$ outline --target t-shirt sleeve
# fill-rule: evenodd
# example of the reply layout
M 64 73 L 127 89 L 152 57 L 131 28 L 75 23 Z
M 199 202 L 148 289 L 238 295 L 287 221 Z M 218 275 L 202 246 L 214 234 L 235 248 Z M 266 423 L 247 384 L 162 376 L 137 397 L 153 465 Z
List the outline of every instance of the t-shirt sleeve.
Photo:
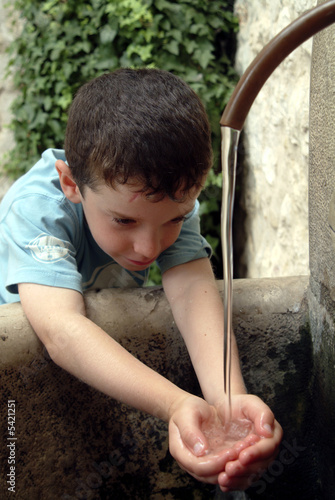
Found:
M 176 242 L 163 252 L 156 261 L 162 273 L 175 266 L 188 262 L 202 258 L 210 258 L 213 253 L 209 244 L 200 232 L 199 202 L 197 200 L 194 209 L 187 215 L 178 238 L 177 238 Z
M 76 225 L 75 216 L 60 203 L 52 198 L 41 196 L 37 199 L 28 196 L 13 202 L 5 217 L 1 222 L 2 239 L 5 243 L 3 251 L 6 252 L 7 264 L 5 270 L 5 284 L 7 291 L 13 294 L 18 294 L 18 283 L 31 283 L 73 289 L 81 291 L 81 276 L 77 269 L 76 256 L 76 246 L 73 242 L 76 238 Z

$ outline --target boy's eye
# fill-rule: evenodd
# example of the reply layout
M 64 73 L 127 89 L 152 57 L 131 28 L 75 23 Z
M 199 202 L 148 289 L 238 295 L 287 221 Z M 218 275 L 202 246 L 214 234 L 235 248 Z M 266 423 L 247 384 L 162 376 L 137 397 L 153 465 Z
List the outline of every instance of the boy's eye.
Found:
M 135 222 L 134 220 L 125 218 L 113 218 L 113 222 L 117 223 L 117 224 L 126 226 L 127 225 L 131 224 Z
M 174 219 L 171 220 L 172 223 L 176 224 L 184 222 L 186 219 L 187 221 L 187 217 L 185 216 L 181 216 L 179 217 L 178 217 Z
M 114 217 L 112 220 L 113 220 L 113 222 L 119 225 L 125 226 L 133 224 L 136 222 L 135 220 L 127 218 Z M 179 224 L 185 221 L 189 217 L 184 216 L 180 216 L 175 218 L 170 221 L 173 224 Z

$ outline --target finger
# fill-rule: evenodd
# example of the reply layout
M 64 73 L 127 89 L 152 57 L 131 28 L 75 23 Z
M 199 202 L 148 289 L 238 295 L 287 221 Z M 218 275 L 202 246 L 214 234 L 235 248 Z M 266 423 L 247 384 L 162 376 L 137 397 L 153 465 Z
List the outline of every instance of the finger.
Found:
M 214 455 L 209 455 L 206 457 L 201 457 L 194 460 L 194 459 L 188 462 L 184 461 L 184 465 L 187 465 L 187 470 L 195 477 L 200 480 L 217 484 L 218 480 L 218 475 L 224 471 L 226 464 L 237 458 L 234 454 L 234 450 L 226 450 L 220 454 Z
M 201 421 L 202 419 L 200 415 L 195 415 L 190 417 L 186 422 L 179 421 L 179 424 L 177 428 L 179 432 L 180 439 L 185 447 L 195 456 L 198 457 L 204 456 L 208 452 L 209 446 L 208 440 L 204 434 L 201 430 Z
M 176 459 L 181 462 L 188 472 L 195 476 L 205 478 L 207 483 L 210 478 L 215 478 L 215 482 L 217 482 L 217 475 L 225 470 L 226 464 L 237 459 L 238 457 L 238 452 L 233 449 L 229 449 L 216 453 L 211 453 L 200 457 L 196 457 L 190 452 L 184 449 L 180 449 Z
M 236 462 L 231 462 L 226 466 L 226 470 L 218 476 L 218 484 L 222 487 L 227 488 L 227 491 L 233 491 L 239 489 L 244 489 L 249 488 L 251 484 L 259 479 L 263 475 L 267 468 L 268 463 L 256 463 L 251 466 L 247 468 L 238 463 L 240 461 L 234 461 Z M 235 469 L 233 472 L 233 467 Z
M 260 436 L 254 433 L 250 433 L 250 434 L 241 440 L 236 442 L 234 445 L 234 447 L 239 453 L 245 449 L 251 446 L 252 446 L 262 439 Z
M 247 465 L 254 462 L 267 461 L 269 462 L 275 459 L 279 449 L 279 445 L 282 438 L 282 430 L 280 426 L 275 425 L 273 437 L 260 439 L 257 443 L 252 446 L 241 451 L 239 458 L 240 462 L 244 465 Z
M 197 456 L 186 445 L 176 425 L 170 424 L 170 451 L 172 455 L 182 468 L 195 477 L 199 478 L 199 477 L 203 478 L 208 482 L 217 482 L 217 475 L 224 470 L 227 462 L 238 459 L 238 452 L 233 449 L 224 450 L 220 453 Z
M 202 423 L 212 417 L 213 409 L 209 405 L 199 398 L 195 402 L 191 399 L 188 400 L 188 407 L 186 407 L 187 411 L 177 411 L 170 421 L 169 427 L 176 437 L 181 440 L 188 450 L 198 457 L 205 455 L 207 453 L 209 446 L 208 440 L 202 431 Z
M 261 471 L 265 471 L 269 464 L 268 460 L 256 462 L 252 464 L 248 464 L 247 466 L 243 465 L 239 460 L 229 462 L 226 465 L 224 473 L 232 479 L 234 478 L 247 477 L 253 476 Z
M 245 417 L 254 423 L 254 431 L 258 434 L 263 437 L 272 437 L 273 435 L 275 424 L 275 418 L 273 413 L 267 405 L 259 398 L 255 396 L 249 397 L 248 405 L 243 405 L 242 410 Z
M 218 483 L 222 491 L 227 492 L 229 491 L 244 490 L 250 487 L 252 483 L 258 480 L 262 476 L 263 470 L 259 470 L 253 474 L 237 477 L 231 477 L 225 473 L 220 474 L 218 478 Z

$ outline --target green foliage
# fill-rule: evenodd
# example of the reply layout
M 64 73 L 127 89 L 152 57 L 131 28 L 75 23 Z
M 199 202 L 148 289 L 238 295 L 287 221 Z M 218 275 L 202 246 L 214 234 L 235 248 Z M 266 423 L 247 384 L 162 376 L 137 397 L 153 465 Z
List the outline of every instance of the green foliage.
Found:
M 13 105 L 14 118 L 12 123 L 16 144 L 15 148 L 8 156 L 5 168 L 8 174 L 17 177 L 29 169 L 47 147 L 62 148 L 67 118 L 67 110 L 74 94 L 83 83 L 103 73 L 111 71 L 119 67 L 156 67 L 170 71 L 182 77 L 198 94 L 205 104 L 213 129 L 213 147 L 218 164 L 220 137 L 219 122 L 222 111 L 236 82 L 231 60 L 227 54 L 227 47 L 237 29 L 237 22 L 232 13 L 232 0 L 107 0 L 15 0 L 9 5 L 21 14 L 23 21 L 23 31 L 10 47 L 11 58 L 9 68 L 19 94 Z M 203 211 L 211 225 L 215 219 L 210 214 L 218 209 L 220 194 L 216 202 L 204 199 Z M 218 185 L 212 178 L 208 185 Z M 217 240 L 217 234 L 212 237 Z

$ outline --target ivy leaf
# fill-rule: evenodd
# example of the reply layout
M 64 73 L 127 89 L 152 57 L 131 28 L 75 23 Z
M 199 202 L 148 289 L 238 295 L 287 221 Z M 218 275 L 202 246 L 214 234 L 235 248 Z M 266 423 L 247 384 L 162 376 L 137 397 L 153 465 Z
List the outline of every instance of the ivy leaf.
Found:
M 188 54 L 192 54 L 198 46 L 198 44 L 195 39 L 187 40 L 187 38 L 184 42 L 185 47 L 186 51 Z
M 165 45 L 166 50 L 175 55 L 179 55 L 179 44 L 176 40 L 172 40 L 166 44 Z
M 118 32 L 118 21 L 115 19 L 113 19 L 110 24 L 104 26 L 100 32 L 100 40 L 102 44 L 107 44 L 113 42 Z
M 46 98 L 44 100 L 44 107 L 45 111 L 50 111 L 52 107 L 52 103 L 53 103 L 51 98 L 50 96 L 46 96 Z
M 171 37 L 175 39 L 178 43 L 181 43 L 183 39 L 183 36 L 181 31 L 177 29 L 172 29 L 169 33 Z
M 203 69 L 206 69 L 211 61 L 214 59 L 213 48 L 212 44 L 207 40 L 203 40 L 198 46 L 194 53 L 194 58 L 196 58 Z

